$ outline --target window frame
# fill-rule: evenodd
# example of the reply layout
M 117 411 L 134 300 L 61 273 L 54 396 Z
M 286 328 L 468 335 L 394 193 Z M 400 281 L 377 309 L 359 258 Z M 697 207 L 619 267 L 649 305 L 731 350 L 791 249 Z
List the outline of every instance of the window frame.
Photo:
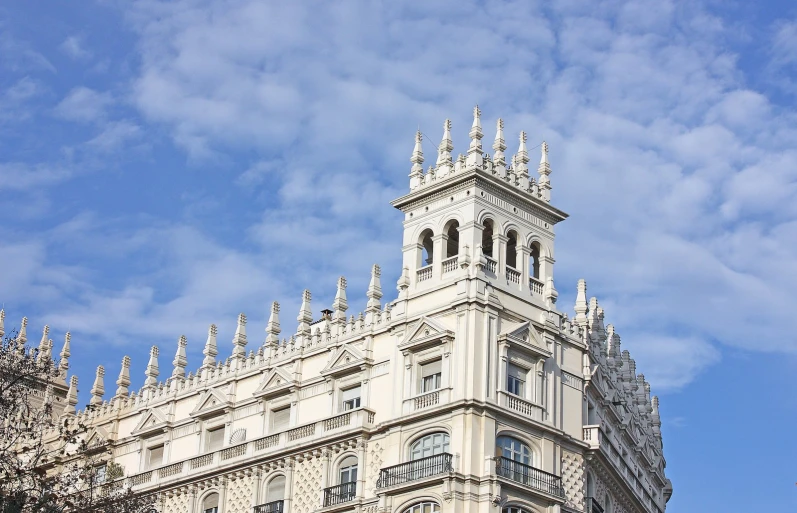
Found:
M 450 455 L 450 434 L 445 431 L 433 431 L 415 438 L 409 446 L 408 461 L 416 461 L 424 458 L 448 453 Z M 434 440 L 435 436 L 441 436 L 442 443 L 436 444 Z M 423 447 L 424 440 L 431 440 L 431 444 L 427 447 Z M 432 454 L 425 454 L 430 449 Z M 438 445 L 441 449 L 436 452 Z M 420 450 L 415 450 L 417 446 Z M 417 451 L 418 457 L 415 456 Z
M 442 357 L 424 361 L 418 363 L 418 377 L 417 394 L 424 394 L 439 390 L 443 387 L 442 378 L 443 362 Z M 425 375 L 424 368 L 428 368 L 433 365 L 437 365 L 436 372 Z
M 359 475 L 359 462 L 356 456 L 350 454 L 341 460 L 337 467 L 337 484 L 341 485 L 351 483 L 356 483 Z M 344 482 L 343 478 L 344 473 L 347 473 L 349 479 Z M 353 480 L 352 477 L 352 472 L 353 474 Z
M 155 469 L 163 465 L 165 461 L 165 451 L 166 445 L 162 442 L 147 447 L 146 452 L 146 457 L 145 464 L 146 470 L 150 470 Z M 152 457 L 153 451 L 157 450 L 160 449 L 160 461 L 154 466 L 152 462 Z
M 362 405 L 362 384 L 357 384 L 347 388 L 341 389 L 340 394 L 340 400 L 339 411 L 344 412 L 351 411 L 360 408 Z M 358 392 L 357 396 L 346 400 L 346 393 L 356 389 Z

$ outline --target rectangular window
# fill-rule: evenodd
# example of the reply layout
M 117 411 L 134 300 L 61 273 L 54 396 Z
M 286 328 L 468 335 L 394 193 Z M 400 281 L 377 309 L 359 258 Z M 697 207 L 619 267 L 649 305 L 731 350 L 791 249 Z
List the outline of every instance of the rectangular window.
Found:
M 421 365 L 420 370 L 420 392 L 423 393 L 439 389 L 441 387 L 442 365 L 442 360 L 436 360 Z
M 525 393 L 526 379 L 528 371 L 512 364 L 509 364 L 507 371 L 507 391 L 512 394 L 516 395 L 520 397 L 525 397 Z
M 361 386 L 358 386 L 341 391 L 342 403 L 342 410 L 347 411 L 355 409 L 360 407 L 361 403 Z
M 205 452 L 213 452 L 219 450 L 223 447 L 225 430 L 223 426 L 216 428 L 207 430 L 205 438 Z
M 286 429 L 289 427 L 290 419 L 290 407 L 286 407 L 284 408 L 271 411 L 271 423 L 272 431 L 275 432 L 281 431 Z
M 107 474 L 107 466 L 105 465 L 97 466 L 94 478 L 95 480 L 95 484 L 101 484 L 105 483 Z
M 147 468 L 150 469 L 155 468 L 159 466 L 163 463 L 164 447 L 163 445 L 159 445 L 161 446 L 153 447 L 148 449 L 147 460 Z

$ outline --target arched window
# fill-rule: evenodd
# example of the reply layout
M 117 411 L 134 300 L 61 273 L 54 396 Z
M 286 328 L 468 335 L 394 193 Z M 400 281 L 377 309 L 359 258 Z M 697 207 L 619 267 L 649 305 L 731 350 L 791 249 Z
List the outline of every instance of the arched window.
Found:
M 493 258 L 493 222 L 490 220 L 484 220 L 484 227 L 482 231 L 482 252 L 485 256 Z
M 270 503 L 284 500 L 284 497 L 286 479 L 284 475 L 279 475 L 268 481 L 266 489 L 266 503 Z
M 422 502 L 411 506 L 405 509 L 402 513 L 437 513 L 441 512 L 440 507 L 437 503 L 431 502 Z
M 419 262 L 419 267 L 421 267 L 432 264 L 434 256 L 432 251 L 434 251 L 432 238 L 434 233 L 429 229 L 423 231 L 420 237 L 420 243 L 422 247 L 421 252 L 421 262 Z
M 432 433 L 421 438 L 412 444 L 411 449 L 411 460 L 414 460 L 449 452 L 449 435 L 446 433 Z
M 595 497 L 595 483 L 594 478 L 592 474 L 588 472 L 587 474 L 586 485 L 587 497 L 591 498 Z
M 538 280 L 540 279 L 540 247 L 539 243 L 535 242 L 531 244 L 530 261 L 530 269 L 532 277 Z
M 506 265 L 513 268 L 517 268 L 517 235 L 515 231 L 510 231 L 507 235 L 508 238 L 506 248 Z
M 339 484 L 348 483 L 352 483 L 357 481 L 358 463 L 357 458 L 353 456 L 348 456 L 339 464 L 339 471 L 338 475 L 339 479 Z
M 605 496 L 604 503 L 604 513 L 614 513 L 613 504 L 610 496 L 608 494 Z
M 455 220 L 449 223 L 446 233 L 447 237 L 446 252 L 446 258 L 449 258 L 458 255 L 459 245 L 459 223 Z
M 219 497 L 219 493 L 211 493 L 204 498 L 202 502 L 202 513 L 218 513 Z
M 502 510 L 502 513 L 529 513 L 528 511 L 522 508 L 518 507 L 510 506 L 512 507 L 507 507 Z
M 533 454 L 528 446 L 521 441 L 515 438 L 507 436 L 500 436 L 497 440 L 497 444 L 501 449 L 503 457 L 509 460 L 531 466 L 533 463 Z

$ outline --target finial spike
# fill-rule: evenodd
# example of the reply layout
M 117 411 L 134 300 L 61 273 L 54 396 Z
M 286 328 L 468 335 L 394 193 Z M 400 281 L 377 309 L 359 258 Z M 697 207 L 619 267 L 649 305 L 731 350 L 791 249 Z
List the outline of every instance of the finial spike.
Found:
M 174 368 L 172 374 L 172 378 L 176 378 L 181 379 L 185 378 L 185 371 L 187 364 L 186 350 L 187 342 L 185 335 L 181 335 L 178 341 L 178 345 L 173 364 Z
M 580 279 L 578 282 L 576 303 L 575 304 L 575 309 L 576 315 L 574 319 L 575 323 L 580 326 L 586 326 L 587 322 L 587 318 L 586 314 L 588 310 L 587 306 L 586 293 L 587 287 L 585 279 Z
M 438 148 L 438 156 L 436 164 L 435 176 L 438 178 L 442 178 L 452 171 L 452 167 L 453 163 L 451 153 L 454 147 L 451 138 L 451 121 L 447 118 L 444 123 L 444 131 L 443 138 Z
M 422 133 L 418 130 L 415 137 L 415 146 L 410 160 L 412 164 L 410 175 L 410 190 L 417 188 L 422 183 L 423 175 L 423 169 L 422 165 L 424 161 L 422 146 Z
M 538 179 L 540 193 L 545 201 L 550 201 L 550 193 L 551 187 L 549 175 L 551 174 L 551 169 L 548 160 L 548 154 L 549 148 L 547 142 L 543 141 L 541 145 L 541 160 L 538 168 L 539 180 Z
M 116 397 L 122 397 L 128 395 L 128 388 L 131 382 L 129 372 L 131 361 L 129 356 L 123 356 L 122 363 L 119 375 L 116 383 L 118 387 L 116 391 Z
M 211 324 L 208 330 L 208 335 L 203 352 L 204 355 L 202 368 L 207 368 L 214 367 L 216 363 L 216 356 L 218 355 L 217 342 L 217 327 L 215 324 Z
M 0 309 L 0 338 L 4 337 L 5 333 L 4 327 L 5 313 L 4 309 Z
M 159 374 L 158 360 L 159 350 L 157 346 L 152 346 L 150 352 L 150 356 L 148 364 L 145 373 L 146 377 L 145 382 L 145 387 L 154 387 L 157 382 L 157 378 Z
M 341 276 L 338 280 L 337 285 L 337 290 L 335 298 L 333 302 L 333 320 L 337 323 L 342 324 L 346 324 L 346 311 L 348 307 L 346 292 L 347 283 L 345 277 Z
M 105 372 L 104 367 L 101 365 L 97 367 L 95 379 L 93 386 L 90 392 L 92 396 L 89 404 L 96 406 L 102 404 L 102 397 L 104 394 L 104 376 Z
M 366 312 L 368 313 L 367 322 L 373 322 L 373 313 L 379 313 L 381 310 L 381 299 L 383 296 L 381 285 L 381 267 L 377 264 L 373 264 L 371 272 L 371 276 L 366 296 L 368 297 Z
M 73 417 L 76 412 L 76 407 L 78 400 L 78 379 L 76 375 L 71 376 L 69 387 L 66 398 L 66 405 L 63 411 L 63 417 Z
M 239 313 L 236 331 L 233 340 L 233 345 L 234 345 L 232 354 L 233 358 L 245 358 L 246 354 L 245 348 L 247 344 L 246 330 L 245 326 L 247 320 L 245 314 Z
M 279 320 L 279 316 L 280 306 L 278 302 L 274 301 L 271 306 L 270 314 L 266 329 L 267 336 L 265 343 L 270 346 L 279 346 L 279 335 L 281 331 Z
M 67 372 L 69 368 L 69 358 L 71 354 L 70 350 L 71 334 L 70 332 L 66 332 L 65 337 L 65 341 L 62 349 L 59 356 L 60 357 L 59 372 L 61 379 L 64 380 L 66 379 Z
M 297 321 L 300 323 L 296 332 L 307 337 L 310 336 L 310 325 L 312 322 L 312 313 L 310 308 L 311 298 L 311 292 L 305 288 L 302 295 L 302 301 Z

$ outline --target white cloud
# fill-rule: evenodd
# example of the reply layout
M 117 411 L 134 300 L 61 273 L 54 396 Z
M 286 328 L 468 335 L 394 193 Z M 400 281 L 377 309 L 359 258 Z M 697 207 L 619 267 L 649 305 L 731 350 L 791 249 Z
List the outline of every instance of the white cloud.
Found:
M 118 150 L 131 141 L 137 139 L 141 136 L 141 130 L 139 126 L 127 120 L 121 120 L 107 123 L 103 128 L 102 132 L 87 142 L 86 145 L 93 150 L 103 153 L 113 152 Z
M 61 43 L 60 48 L 66 55 L 75 60 L 83 60 L 90 59 L 93 53 L 85 48 L 81 37 L 74 35 L 68 37 Z
M 83 86 L 79 86 L 71 90 L 61 102 L 56 106 L 54 111 L 57 116 L 68 120 L 82 122 L 97 122 L 105 118 L 107 108 L 113 103 L 113 99 L 109 92 L 99 92 Z

